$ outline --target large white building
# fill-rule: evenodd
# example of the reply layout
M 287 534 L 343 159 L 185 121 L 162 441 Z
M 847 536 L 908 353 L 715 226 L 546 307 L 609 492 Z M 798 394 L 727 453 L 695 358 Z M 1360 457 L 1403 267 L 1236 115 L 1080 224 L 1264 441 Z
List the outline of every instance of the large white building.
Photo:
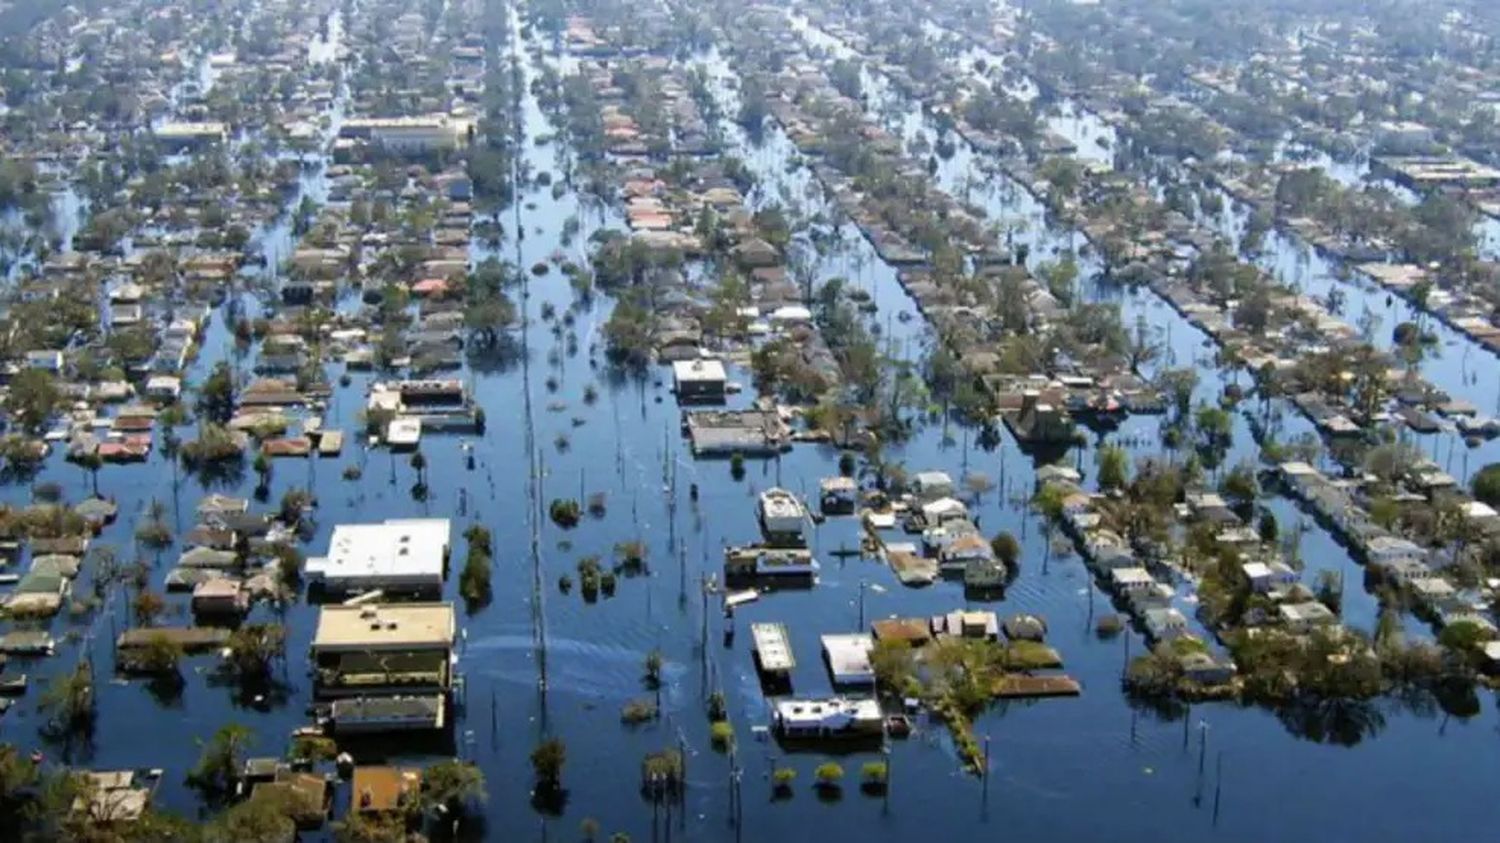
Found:
M 226 123 L 214 121 L 201 122 L 168 122 L 157 125 L 153 133 L 159 145 L 171 151 L 200 148 L 215 143 L 221 144 L 227 141 L 230 132 Z
M 391 519 L 382 523 L 339 525 L 334 528 L 327 556 L 308 558 L 306 569 L 310 581 L 322 585 L 328 592 L 343 593 L 376 590 L 411 592 L 433 592 L 441 590 L 450 543 L 451 525 L 449 519 Z
M 467 121 L 453 119 L 445 115 L 383 118 L 353 118 L 345 121 L 340 128 L 341 136 L 347 138 L 363 138 L 390 151 L 404 154 L 421 153 L 453 149 L 467 144 L 469 125 Z

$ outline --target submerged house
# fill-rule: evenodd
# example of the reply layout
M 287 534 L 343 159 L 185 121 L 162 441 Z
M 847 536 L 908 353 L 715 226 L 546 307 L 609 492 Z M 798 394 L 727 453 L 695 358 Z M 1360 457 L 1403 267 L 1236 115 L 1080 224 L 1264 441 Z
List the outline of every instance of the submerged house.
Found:
M 771 545 L 797 547 L 805 546 L 805 530 L 808 514 L 801 501 L 790 491 L 779 488 L 772 488 L 761 493 L 758 499 L 757 512 L 765 539 Z
M 776 702 L 773 713 L 773 726 L 784 737 L 800 738 L 832 738 L 873 736 L 881 734 L 883 725 L 882 713 L 877 700 L 833 697 L 824 699 L 804 700 L 784 700 Z
M 445 697 L 452 684 L 456 617 L 451 603 L 408 603 L 371 605 L 331 605 L 321 607 L 310 655 L 315 669 L 314 692 L 319 698 L 394 697 L 408 696 Z

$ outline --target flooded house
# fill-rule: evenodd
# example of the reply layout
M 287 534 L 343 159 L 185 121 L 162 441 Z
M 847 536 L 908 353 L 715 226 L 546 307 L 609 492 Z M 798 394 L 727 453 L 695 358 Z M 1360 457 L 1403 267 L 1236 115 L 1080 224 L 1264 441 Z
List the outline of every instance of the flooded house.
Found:
M 824 515 L 840 515 L 851 514 L 855 511 L 858 501 L 858 485 L 852 477 L 836 476 L 820 479 L 820 509 Z
M 725 396 L 727 377 L 722 362 L 710 359 L 677 360 L 672 364 L 674 391 L 680 403 L 711 403 L 722 402 Z
M 809 518 L 806 508 L 796 495 L 786 489 L 772 488 L 761 493 L 757 500 L 757 516 L 767 545 L 778 547 L 806 547 L 806 529 Z
M 765 675 L 783 681 L 789 681 L 796 664 L 789 633 L 785 625 L 780 623 L 751 623 L 752 647 L 758 669 Z
M 826 634 L 821 637 L 823 656 L 834 684 L 841 686 L 856 686 L 873 685 L 877 679 L 870 659 L 874 644 L 872 636 L 866 633 Z
M 411 697 L 444 697 L 453 685 L 454 647 L 457 630 L 453 605 L 446 603 L 405 603 L 401 604 L 332 605 L 320 607 L 310 654 L 315 667 L 314 690 L 319 699 Z
M 872 699 L 856 699 L 840 697 L 832 697 L 824 699 L 803 699 L 781 700 L 774 703 L 772 721 L 774 730 L 784 738 L 824 739 L 851 739 L 877 737 L 883 732 L 884 719 L 879 703 Z

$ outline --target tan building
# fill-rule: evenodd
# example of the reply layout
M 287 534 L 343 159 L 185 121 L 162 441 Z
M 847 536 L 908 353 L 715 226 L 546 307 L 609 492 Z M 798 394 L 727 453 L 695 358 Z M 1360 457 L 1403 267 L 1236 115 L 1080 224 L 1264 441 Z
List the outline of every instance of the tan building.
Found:
M 451 603 L 407 603 L 382 605 L 322 606 L 311 651 L 316 670 L 315 694 L 323 698 L 361 696 L 444 695 L 451 688 L 456 619 Z

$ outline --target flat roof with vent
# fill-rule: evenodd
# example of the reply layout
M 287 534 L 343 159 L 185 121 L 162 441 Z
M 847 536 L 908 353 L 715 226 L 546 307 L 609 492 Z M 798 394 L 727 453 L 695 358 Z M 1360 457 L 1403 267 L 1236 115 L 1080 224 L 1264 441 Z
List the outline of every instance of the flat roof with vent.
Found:
M 437 589 L 441 587 L 445 558 L 449 547 L 451 528 L 449 519 L 393 519 L 377 524 L 338 525 L 334 528 L 327 556 L 308 558 L 306 569 L 309 578 L 335 590 L 396 589 Z
M 315 652 L 422 649 L 451 647 L 455 638 L 456 620 L 452 603 L 402 603 L 373 605 L 328 605 L 320 607 L 317 628 L 312 647 Z

